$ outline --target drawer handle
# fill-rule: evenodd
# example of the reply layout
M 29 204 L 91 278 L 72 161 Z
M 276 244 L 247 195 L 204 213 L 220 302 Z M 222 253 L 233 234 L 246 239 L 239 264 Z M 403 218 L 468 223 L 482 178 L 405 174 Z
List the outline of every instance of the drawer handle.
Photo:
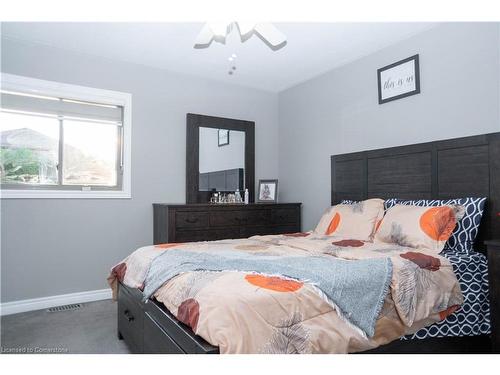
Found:
M 198 218 L 190 219 L 192 218 L 187 218 L 186 221 L 188 223 L 193 224 L 198 222 Z
M 129 310 L 125 310 L 124 313 L 125 316 L 128 321 L 128 322 L 132 322 L 134 319 L 134 317 L 130 314 Z

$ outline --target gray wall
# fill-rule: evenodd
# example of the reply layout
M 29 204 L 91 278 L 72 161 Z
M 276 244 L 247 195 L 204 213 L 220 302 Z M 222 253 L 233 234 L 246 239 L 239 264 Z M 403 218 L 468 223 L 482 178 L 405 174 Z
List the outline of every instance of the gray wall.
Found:
M 99 88 L 128 92 L 133 94 L 132 122 L 132 200 L 44 199 L 1 200 L 2 223 L 1 230 L 1 302 L 106 288 L 108 270 L 137 247 L 152 243 L 152 202 L 185 202 L 185 120 L 187 112 L 256 121 L 256 179 L 277 177 L 278 173 L 278 110 L 277 95 L 265 92 L 181 75 L 137 65 L 111 61 L 36 45 L 2 39 L 2 72 Z
M 313 229 L 321 214 L 330 203 L 330 155 L 393 146 L 500 131 L 499 103 L 500 87 L 500 31 L 498 23 L 468 24 L 443 24 L 425 32 L 280 93 L 279 99 L 280 133 L 279 161 L 280 201 L 303 201 L 303 229 Z M 417 53 L 420 54 L 421 94 L 380 105 L 378 105 L 376 69 Z

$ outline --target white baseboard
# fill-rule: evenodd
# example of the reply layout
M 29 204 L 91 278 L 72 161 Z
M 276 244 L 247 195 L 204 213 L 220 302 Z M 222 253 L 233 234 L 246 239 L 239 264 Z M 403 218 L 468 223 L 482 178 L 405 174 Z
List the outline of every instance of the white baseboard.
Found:
M 69 304 L 82 303 L 103 300 L 112 298 L 112 292 L 109 288 L 105 289 L 82 292 L 53 296 L 31 299 L 8 302 L 0 304 L 0 316 L 9 315 L 24 312 L 45 309 Z

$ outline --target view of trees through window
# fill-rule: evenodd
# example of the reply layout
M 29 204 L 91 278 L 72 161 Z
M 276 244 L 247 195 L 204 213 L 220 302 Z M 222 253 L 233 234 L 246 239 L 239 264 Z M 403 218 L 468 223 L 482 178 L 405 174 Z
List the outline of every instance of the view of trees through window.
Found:
M 57 118 L 4 112 L 0 112 L 0 164 L 1 184 L 6 185 L 24 186 L 57 185 L 65 186 L 78 185 L 101 186 L 116 186 L 119 151 L 119 125 L 96 123 L 82 121 L 66 120 L 61 121 Z

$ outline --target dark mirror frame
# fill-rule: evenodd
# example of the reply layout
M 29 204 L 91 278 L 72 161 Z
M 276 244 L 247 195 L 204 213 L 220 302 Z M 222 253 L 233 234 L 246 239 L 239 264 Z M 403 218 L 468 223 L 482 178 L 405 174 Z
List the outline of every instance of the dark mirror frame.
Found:
M 255 175 L 255 122 L 249 121 L 217 117 L 188 113 L 187 118 L 186 145 L 186 204 L 199 203 L 209 203 L 210 197 L 212 193 L 207 191 L 199 191 L 199 128 L 203 127 L 221 129 L 225 129 L 245 132 L 245 186 L 249 191 L 249 201 L 254 203 Z

